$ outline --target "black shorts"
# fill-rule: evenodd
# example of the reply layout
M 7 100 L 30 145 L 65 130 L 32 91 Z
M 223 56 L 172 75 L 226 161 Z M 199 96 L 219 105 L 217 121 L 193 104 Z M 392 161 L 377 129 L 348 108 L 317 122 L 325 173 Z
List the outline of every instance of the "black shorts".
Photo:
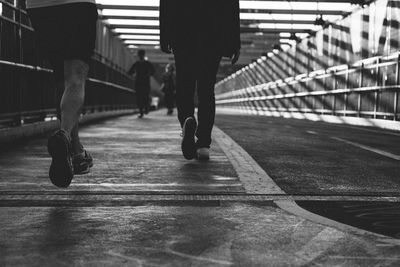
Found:
M 43 55 L 52 62 L 58 62 L 66 60 L 77 59 L 89 63 L 95 47 L 97 22 L 98 15 L 96 5 L 91 3 L 74 3 L 48 7 L 27 9 L 29 16 L 36 34 L 38 47 Z

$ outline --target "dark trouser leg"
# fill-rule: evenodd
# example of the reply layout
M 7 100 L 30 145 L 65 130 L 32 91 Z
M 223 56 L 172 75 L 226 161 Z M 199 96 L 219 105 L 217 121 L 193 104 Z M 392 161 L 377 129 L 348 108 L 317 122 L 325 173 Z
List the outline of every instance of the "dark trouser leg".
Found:
M 216 76 L 221 58 L 220 56 L 215 55 L 211 54 L 203 55 L 200 59 L 200 71 L 198 75 L 198 91 L 197 89 L 198 97 L 198 126 L 196 135 L 198 139 L 198 147 L 209 147 L 211 143 L 211 134 L 214 123 L 215 117 L 215 101 L 214 88 L 216 80 Z
M 196 63 L 193 56 L 189 51 L 174 51 L 175 62 L 176 68 L 176 104 L 178 112 L 178 118 L 182 127 L 186 118 L 190 117 L 194 117 L 194 96 L 196 81 L 195 75 L 196 71 Z
M 144 111 L 144 107 L 143 94 L 142 92 L 137 91 L 136 96 L 137 105 L 139 109 L 140 114 L 143 115 Z
M 150 89 L 146 89 L 145 93 L 143 97 L 144 105 L 145 113 L 147 114 L 149 112 L 150 100 Z
M 170 93 L 169 93 L 165 95 L 165 98 L 166 106 L 168 110 L 172 110 L 174 106 L 174 95 Z

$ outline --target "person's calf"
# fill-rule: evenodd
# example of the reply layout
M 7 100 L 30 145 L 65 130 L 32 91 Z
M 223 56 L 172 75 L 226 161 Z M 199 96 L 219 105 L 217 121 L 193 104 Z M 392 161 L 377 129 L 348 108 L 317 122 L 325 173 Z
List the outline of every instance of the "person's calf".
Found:
M 73 129 L 78 121 L 81 109 L 83 105 L 84 101 L 84 93 L 85 83 L 87 76 L 89 68 L 87 64 L 80 60 L 67 60 L 64 64 L 64 68 L 65 90 L 61 100 L 60 108 L 61 110 L 61 128 L 71 134 Z
M 72 153 L 75 155 L 83 153 L 84 149 L 83 150 L 83 146 L 79 137 L 79 129 L 78 124 L 77 122 L 71 132 L 71 137 Z

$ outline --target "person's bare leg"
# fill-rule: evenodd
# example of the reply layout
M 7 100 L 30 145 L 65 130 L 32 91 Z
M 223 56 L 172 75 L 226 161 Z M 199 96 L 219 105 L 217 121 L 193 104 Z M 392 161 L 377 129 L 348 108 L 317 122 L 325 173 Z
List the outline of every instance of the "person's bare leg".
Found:
M 75 154 L 79 154 L 83 152 L 83 147 L 80 141 L 79 135 L 78 128 L 79 123 L 76 123 L 72 130 L 70 135 L 71 137 L 72 149 L 72 153 Z M 56 77 L 58 78 L 56 82 L 56 95 L 55 100 L 57 104 L 57 116 L 60 121 L 61 121 L 61 116 L 60 105 L 61 101 L 64 91 L 64 76 L 63 74 L 60 80 L 60 77 Z M 64 73 L 64 69 L 62 66 L 62 70 Z M 79 113 L 81 113 L 80 110 Z
M 61 129 L 67 132 L 70 136 L 71 144 L 70 142 L 73 168 L 74 174 L 84 174 L 89 172 L 92 165 L 93 167 L 93 160 L 90 154 L 84 151 L 83 147 L 80 141 L 78 128 L 79 118 L 84 101 L 85 84 L 89 68 L 88 64 L 80 60 L 69 60 L 64 62 L 64 68 L 65 90 L 60 104 L 61 112 Z
M 61 117 L 61 130 L 53 134 L 48 141 L 48 151 L 52 158 L 52 162 L 50 166 L 49 173 L 50 179 L 54 185 L 65 188 L 69 186 L 75 173 L 71 156 L 71 136 L 74 128 L 78 121 L 81 108 L 84 102 L 84 91 L 85 83 L 89 67 L 86 63 L 80 60 L 66 60 L 64 63 L 64 92 L 60 103 Z
M 79 123 L 77 122 L 73 128 L 71 132 L 71 138 L 72 152 L 74 155 L 79 154 L 81 154 L 83 151 L 83 146 L 80 141 L 79 134 Z
M 64 63 L 64 74 L 65 90 L 61 100 L 60 109 L 61 107 L 61 129 L 67 132 L 72 136 L 73 132 L 78 137 L 77 131 L 78 131 L 77 125 L 79 118 L 80 112 L 84 102 L 84 93 L 85 83 L 87 76 L 89 68 L 88 64 L 80 60 L 65 60 Z M 79 136 L 78 139 L 79 142 Z

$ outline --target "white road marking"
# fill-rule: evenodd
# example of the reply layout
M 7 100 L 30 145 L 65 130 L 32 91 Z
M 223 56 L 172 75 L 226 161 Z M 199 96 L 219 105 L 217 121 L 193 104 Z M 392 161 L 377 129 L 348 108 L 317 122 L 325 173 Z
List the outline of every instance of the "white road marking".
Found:
M 400 156 L 395 154 L 378 149 L 368 146 L 364 145 L 344 139 L 336 137 L 331 137 L 332 139 L 343 142 L 356 147 L 372 152 L 376 153 L 389 158 L 400 161 Z
M 165 249 L 160 249 L 148 247 L 138 247 L 135 249 L 154 251 L 160 253 L 166 253 L 184 258 L 197 261 L 207 262 L 212 264 L 223 265 L 234 265 L 231 261 L 216 259 L 211 258 L 207 257 L 197 256 L 181 252 L 179 252 L 169 247 L 174 243 L 170 242 L 166 247 Z M 142 266 L 142 261 L 134 257 L 123 255 L 119 253 L 117 253 L 113 251 L 109 251 L 106 253 L 112 256 L 118 257 L 135 262 L 139 264 L 139 266 Z
M 345 234 L 342 232 L 332 228 L 324 228 L 319 234 L 314 237 L 297 251 L 295 254 L 301 259 L 301 265 L 305 265 L 309 264 L 333 246 L 334 246 L 336 242 L 344 238 L 345 238 Z
M 400 257 L 376 257 L 358 256 L 328 256 L 329 258 L 336 259 L 342 259 L 347 260 L 345 259 L 352 260 L 387 260 L 396 261 L 400 260 Z
M 305 131 L 308 133 L 314 135 L 318 135 L 320 134 L 314 131 Z
M 206 262 L 214 264 L 223 265 L 233 265 L 233 263 L 229 261 L 221 260 L 205 257 L 200 256 L 196 256 L 180 252 L 174 250 L 170 248 L 166 248 L 165 252 L 178 256 L 189 259 L 193 260 Z
M 363 131 L 376 133 L 381 134 L 396 136 L 400 137 L 400 133 L 388 132 L 387 132 L 380 130 L 369 129 L 365 128 L 352 126 L 346 125 L 337 125 L 335 126 L 341 127 L 354 129 Z
M 106 253 L 108 254 L 108 255 L 120 258 L 131 261 L 137 263 L 137 265 L 138 267 L 142 267 L 143 265 L 141 260 L 134 257 L 128 256 L 123 255 L 112 251 L 110 251 Z

